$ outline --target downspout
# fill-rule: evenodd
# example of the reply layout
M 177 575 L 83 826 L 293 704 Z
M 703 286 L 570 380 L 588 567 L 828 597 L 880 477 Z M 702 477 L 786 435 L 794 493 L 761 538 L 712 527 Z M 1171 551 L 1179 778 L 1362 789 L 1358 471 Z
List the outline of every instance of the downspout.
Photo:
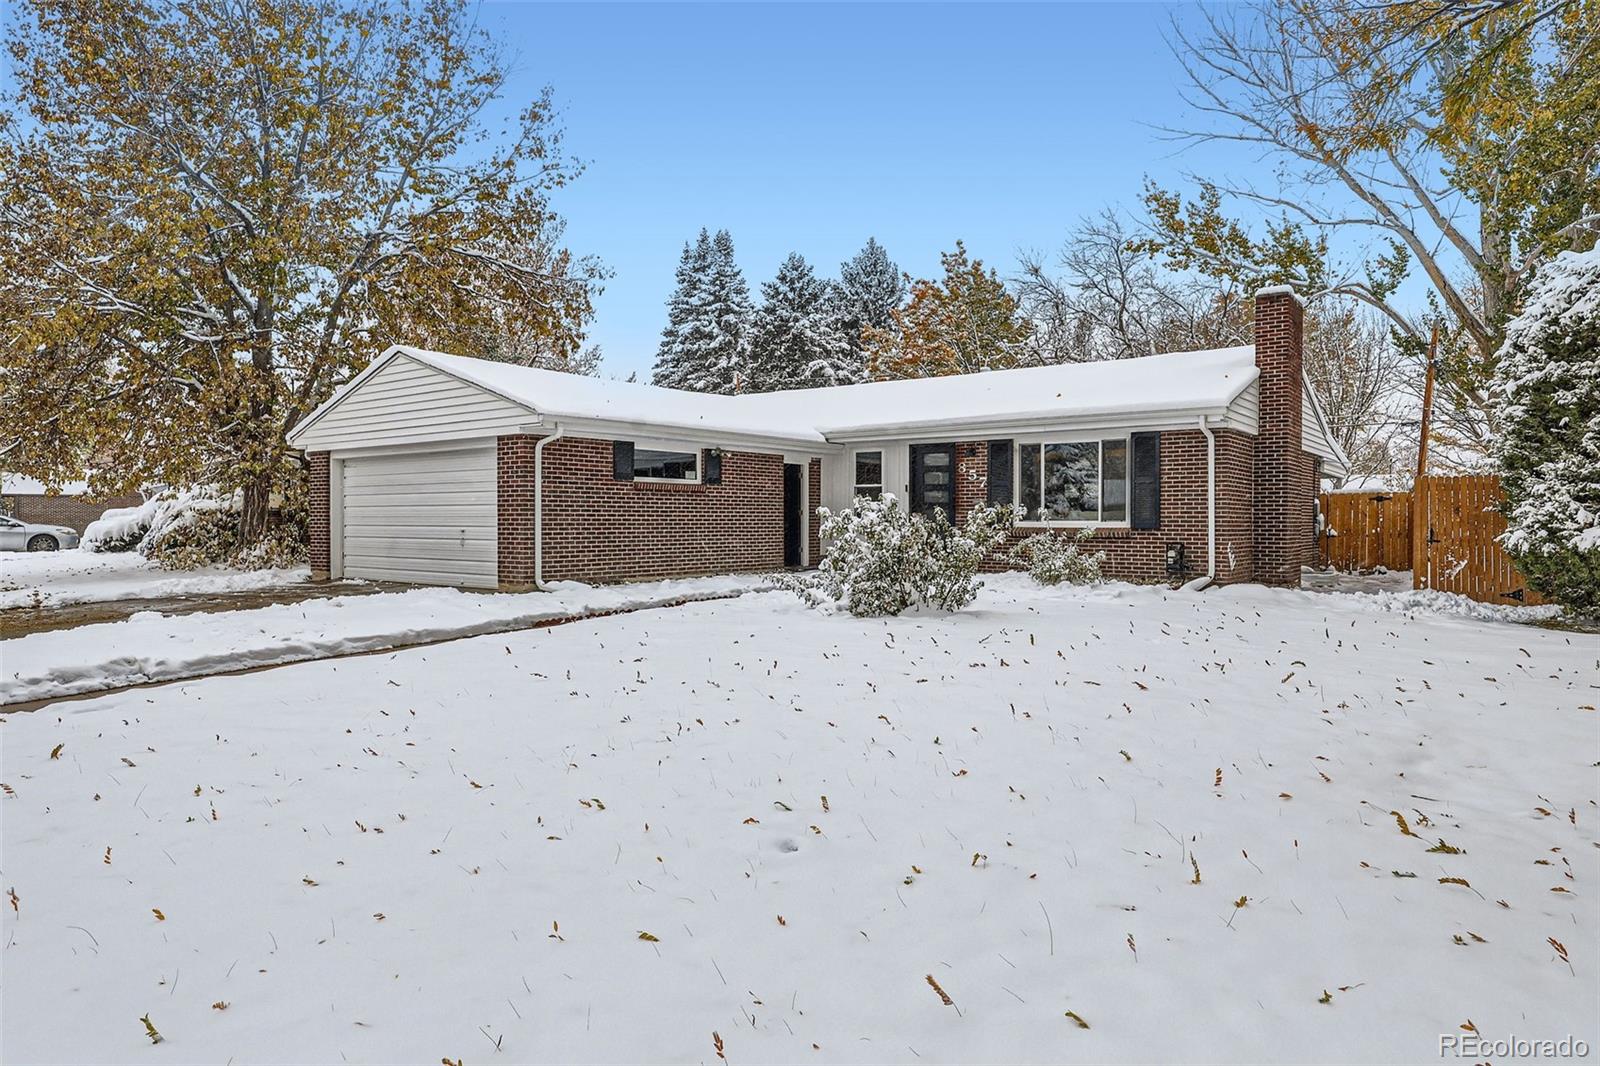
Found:
M 549 591 L 543 579 L 543 528 L 542 515 L 543 509 L 542 460 L 545 447 L 550 443 L 561 438 L 564 434 L 564 428 L 558 421 L 554 433 L 540 438 L 534 446 L 534 535 L 533 558 L 533 581 L 535 588 L 541 591 Z
M 1204 589 L 1216 579 L 1216 442 L 1214 432 L 1209 425 L 1207 416 L 1200 416 L 1199 427 L 1207 441 L 1207 547 L 1207 572 L 1182 586 L 1185 591 L 1198 591 Z

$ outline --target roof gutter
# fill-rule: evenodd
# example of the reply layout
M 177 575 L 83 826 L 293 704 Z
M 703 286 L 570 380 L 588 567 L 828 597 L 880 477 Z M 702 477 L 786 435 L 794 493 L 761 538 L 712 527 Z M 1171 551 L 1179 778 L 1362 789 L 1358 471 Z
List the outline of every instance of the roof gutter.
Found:
M 540 438 L 535 444 L 534 453 L 534 538 L 533 561 L 533 581 L 535 588 L 541 591 L 550 591 L 544 582 L 543 573 L 543 509 L 542 462 L 544 449 L 550 443 L 564 436 L 565 428 L 562 423 L 556 421 L 554 433 Z
M 1200 416 L 1199 427 L 1207 441 L 1207 485 L 1208 489 L 1207 506 L 1207 569 L 1205 575 L 1192 580 L 1183 586 L 1184 591 L 1199 591 L 1210 585 L 1216 578 L 1216 440 L 1207 416 Z
M 1197 418 L 1207 416 L 1219 419 L 1227 415 L 1227 406 L 1215 407 L 1194 407 L 1166 410 L 1129 408 L 1121 411 L 1103 411 L 1092 414 L 1046 414 L 1005 418 L 989 417 L 938 421 L 896 426 L 833 428 L 823 427 L 822 432 L 828 441 L 844 445 L 885 441 L 922 441 L 979 440 L 1047 433 L 1054 431 L 1093 432 L 1112 430 L 1174 430 L 1191 428 Z

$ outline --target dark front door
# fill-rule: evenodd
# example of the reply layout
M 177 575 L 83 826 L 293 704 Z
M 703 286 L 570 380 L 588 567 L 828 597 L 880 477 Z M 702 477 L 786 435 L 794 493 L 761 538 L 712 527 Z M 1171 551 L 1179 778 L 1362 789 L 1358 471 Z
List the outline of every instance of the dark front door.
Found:
M 802 563 L 801 551 L 802 509 L 801 491 L 803 467 L 799 464 L 785 464 L 784 471 L 784 564 L 788 567 L 799 567 Z
M 949 521 L 954 525 L 956 512 L 955 493 L 955 446 L 951 444 L 910 445 L 910 506 L 913 513 L 927 515 L 936 510 L 942 510 Z

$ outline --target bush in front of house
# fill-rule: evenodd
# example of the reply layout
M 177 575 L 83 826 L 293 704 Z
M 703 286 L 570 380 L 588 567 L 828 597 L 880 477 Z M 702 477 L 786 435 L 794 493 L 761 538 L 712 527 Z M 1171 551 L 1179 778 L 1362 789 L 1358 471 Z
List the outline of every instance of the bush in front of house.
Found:
M 820 507 L 822 540 L 828 546 L 817 573 L 786 579 L 782 582 L 813 606 L 838 603 L 857 617 L 898 615 L 915 606 L 955 611 L 971 603 L 982 583 L 975 576 L 983 557 L 1001 545 L 1012 522 L 1012 508 L 976 507 L 962 526 L 952 526 L 940 511 L 929 518 L 911 515 L 897 505 L 892 494 L 877 498 L 857 497 L 852 506 L 837 513 Z
M 1600 616 L 1600 250 L 1583 253 L 1562 253 L 1538 272 L 1522 313 L 1509 324 L 1500 354 L 1493 388 L 1502 427 L 1495 449 L 1506 499 L 1502 507 L 1508 522 L 1502 542 L 1533 590 L 1579 614 Z
M 1036 533 L 1019 542 L 1008 554 L 1010 561 L 1025 568 L 1037 583 L 1048 586 L 1064 583 L 1076 585 L 1096 583 L 1102 580 L 1102 567 L 1105 557 L 1105 551 L 1087 552 L 1084 547 L 1094 531 L 1086 529 L 1070 539 L 1047 532 Z

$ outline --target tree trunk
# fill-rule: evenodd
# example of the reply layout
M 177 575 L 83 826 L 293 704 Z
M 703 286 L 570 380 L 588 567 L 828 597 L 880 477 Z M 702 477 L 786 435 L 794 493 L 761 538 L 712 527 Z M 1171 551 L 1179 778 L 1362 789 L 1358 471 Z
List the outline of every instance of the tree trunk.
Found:
M 271 478 L 257 475 L 243 486 L 243 499 L 240 520 L 239 538 L 242 545 L 251 545 L 260 540 L 266 531 L 271 495 Z

